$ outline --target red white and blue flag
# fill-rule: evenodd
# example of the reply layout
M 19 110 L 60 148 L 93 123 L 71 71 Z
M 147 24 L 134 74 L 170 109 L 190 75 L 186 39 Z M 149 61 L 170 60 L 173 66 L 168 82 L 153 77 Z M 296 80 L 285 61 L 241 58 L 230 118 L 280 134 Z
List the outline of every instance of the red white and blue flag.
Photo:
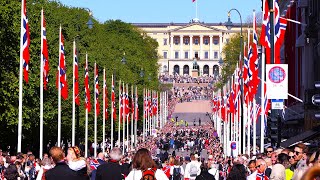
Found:
M 76 47 L 75 40 L 74 42 L 74 55 L 73 53 L 74 61 L 74 73 L 73 71 L 74 77 L 74 93 L 75 105 L 76 103 L 79 107 L 80 103 L 79 88 L 79 79 L 78 64 L 78 60 Z
M 94 69 L 95 75 L 95 102 L 96 116 L 97 114 L 97 117 L 100 112 L 100 106 L 98 98 L 99 96 L 99 89 L 98 74 L 98 69 L 96 63 L 95 64 L 95 71 Z
M 41 32 L 42 46 L 41 53 L 43 61 L 43 77 L 44 89 L 47 90 L 48 79 L 49 69 L 49 59 L 48 48 L 46 36 L 46 22 L 44 17 L 44 13 L 42 9 L 42 19 Z
M 30 39 L 30 33 L 27 15 L 26 0 L 22 0 L 21 7 L 21 27 L 20 46 L 20 60 L 22 60 L 23 66 L 23 73 L 24 79 L 28 84 L 28 77 L 29 65 L 30 55 L 29 51 Z
M 87 55 L 86 56 L 85 71 L 84 85 L 85 87 L 85 107 L 88 112 L 90 112 L 91 108 L 90 97 L 89 80 L 88 62 Z
M 135 120 L 138 121 L 139 117 L 139 112 L 138 99 L 138 95 L 136 90 L 135 99 Z
M 105 105 L 104 114 L 105 112 L 105 120 L 109 119 L 108 118 L 108 109 L 109 105 L 108 92 L 106 81 L 106 76 L 104 72 L 104 81 L 103 90 L 105 95 L 104 99 Z M 105 73 L 105 68 L 104 71 Z
M 68 97 L 68 88 L 67 79 L 66 70 L 65 55 L 64 42 L 64 38 L 62 34 L 62 30 L 60 25 L 60 31 L 59 54 L 59 77 L 60 83 L 58 88 L 60 88 L 61 93 L 61 97 L 66 100 Z
M 93 170 L 97 170 L 97 169 L 100 164 L 98 161 L 99 160 L 94 159 L 90 161 L 90 169 Z
M 115 99 L 115 92 L 114 79 L 112 74 L 112 90 L 111 94 L 112 108 L 111 106 L 112 110 L 113 119 L 116 120 L 116 114 Z

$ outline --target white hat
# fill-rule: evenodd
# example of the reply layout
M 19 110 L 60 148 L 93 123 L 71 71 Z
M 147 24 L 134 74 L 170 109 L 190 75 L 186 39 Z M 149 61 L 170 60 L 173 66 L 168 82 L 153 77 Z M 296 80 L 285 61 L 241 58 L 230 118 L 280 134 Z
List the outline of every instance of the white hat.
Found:
M 195 154 L 194 156 L 197 160 L 199 158 L 198 154 Z
M 213 158 L 213 155 L 209 155 L 208 158 L 210 160 L 214 159 Z

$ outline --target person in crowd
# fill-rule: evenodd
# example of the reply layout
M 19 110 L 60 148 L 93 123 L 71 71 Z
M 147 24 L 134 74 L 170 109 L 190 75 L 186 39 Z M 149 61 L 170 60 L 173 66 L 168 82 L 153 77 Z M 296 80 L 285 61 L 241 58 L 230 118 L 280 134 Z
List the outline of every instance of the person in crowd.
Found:
M 126 180 L 137 180 L 142 178 L 153 177 L 156 179 L 163 180 L 169 180 L 165 173 L 162 170 L 158 169 L 157 168 L 156 164 L 153 160 L 151 156 L 150 151 L 144 148 L 142 148 L 137 151 L 133 159 L 132 165 L 132 169 L 133 168 L 129 174 L 126 178 Z
M 287 166 L 289 166 L 289 164 L 288 155 L 284 154 L 285 153 L 280 153 L 277 157 L 277 161 L 275 165 L 273 165 L 272 170 L 270 177 L 270 180 L 286 180 L 286 173 L 285 171 Z
M 49 153 L 51 156 L 53 163 L 54 161 L 55 167 L 49 170 L 45 173 L 45 179 L 48 180 L 77 180 L 82 178 L 76 172 L 72 170 L 71 170 L 65 161 L 65 156 L 63 151 L 60 147 L 54 146 L 50 149 Z
M 37 176 L 37 179 L 35 180 L 41 180 L 45 178 L 45 176 L 46 172 L 52 168 L 51 160 L 47 157 L 44 157 L 41 163 L 41 166 Z
M 181 180 L 184 174 L 184 170 L 179 159 L 177 157 L 174 161 L 174 165 L 172 167 L 171 165 L 170 172 L 171 180 Z
M 204 163 L 202 163 L 200 169 L 201 169 L 201 173 L 198 175 L 197 175 L 195 180 L 208 180 L 212 179 L 211 180 L 215 178 L 214 175 L 213 175 L 208 172 L 209 168 L 208 167 L 208 163 L 206 162 Z
M 301 180 L 318 180 L 320 176 L 320 167 L 318 166 L 314 166 L 312 167 L 308 170 L 307 171 L 302 177 Z
M 166 163 L 164 167 L 163 166 L 162 170 L 166 175 L 169 179 L 171 175 L 170 176 L 170 171 L 171 167 L 175 166 L 174 165 L 174 161 L 175 161 L 174 157 L 170 156 L 172 157 L 169 157 L 169 159 L 168 163 Z
M 201 171 L 200 165 L 201 167 L 201 165 L 197 160 L 196 156 L 195 156 L 192 152 L 190 156 L 191 162 L 186 165 L 185 174 L 184 173 L 184 178 L 189 178 L 191 180 L 195 180 L 198 175 L 200 175 Z
M 66 158 L 70 169 L 71 169 L 77 172 L 81 178 L 82 177 L 84 179 L 89 179 L 89 177 L 87 171 L 87 163 L 85 159 L 81 157 L 81 153 L 79 148 L 77 146 L 73 146 L 73 147 L 68 148 L 68 153 Z
M 247 172 L 244 165 L 242 164 L 234 164 L 231 169 L 231 170 L 228 175 L 227 180 L 245 180 L 246 178 Z
M 313 153 L 310 157 L 309 162 L 309 167 L 316 166 L 320 166 L 320 156 L 319 158 L 320 154 L 320 150 L 317 150 L 317 151 Z
M 289 157 L 290 169 L 293 171 L 294 170 L 297 163 L 297 161 L 295 161 L 294 156 L 294 152 L 290 151 L 289 153 Z
M 109 154 L 109 160 L 108 162 L 101 165 L 97 168 L 96 176 L 96 180 L 106 180 L 104 179 L 120 180 L 124 179 L 123 173 L 123 169 L 119 162 L 121 162 L 120 161 L 122 157 L 122 152 L 120 148 L 116 147 L 112 149 Z
M 39 166 L 36 162 L 35 157 L 32 153 L 32 152 L 27 153 L 29 154 L 28 156 L 28 160 L 27 160 L 25 169 L 26 175 L 27 176 L 29 180 L 35 180 L 36 178 L 37 170 L 36 172 L 37 166 Z
M 248 164 L 249 174 L 251 174 L 255 172 L 256 170 L 256 160 L 250 160 Z
M 272 146 L 269 146 L 266 150 L 266 154 L 268 158 L 271 158 L 271 154 L 272 154 L 274 150 Z
M 4 172 L 4 176 L 6 180 L 17 180 L 19 176 L 19 174 L 17 170 L 17 168 L 15 164 L 10 164 L 6 169 Z
M 105 159 L 104 155 L 101 151 L 98 155 L 97 159 L 94 159 L 90 161 L 90 167 L 92 171 L 91 172 L 91 180 L 95 180 L 96 178 L 96 173 L 97 169 L 101 164 L 105 164 L 107 162 L 103 159 Z
M 295 180 L 300 180 L 305 172 L 306 172 L 308 168 L 307 165 L 307 158 L 308 148 L 305 144 L 301 143 L 299 143 L 295 146 L 294 151 L 294 158 L 297 163 L 296 168 L 294 170 L 294 174 L 292 179 Z
M 265 175 L 265 171 L 267 167 L 266 162 L 262 159 L 257 159 L 256 162 L 256 168 L 257 170 L 251 174 L 252 175 L 247 176 L 247 180 L 256 180 L 258 178 L 264 179 L 268 180 L 269 178 Z

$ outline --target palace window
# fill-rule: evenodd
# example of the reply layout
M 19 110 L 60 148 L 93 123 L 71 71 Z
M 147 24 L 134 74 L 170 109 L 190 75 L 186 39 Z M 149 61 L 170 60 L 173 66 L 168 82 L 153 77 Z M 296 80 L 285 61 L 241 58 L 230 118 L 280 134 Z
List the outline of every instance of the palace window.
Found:
M 194 44 L 197 45 L 199 44 L 199 41 L 196 37 Z
M 187 45 L 189 45 L 189 39 L 187 38 L 184 39 L 184 44 Z
M 206 37 L 204 40 L 204 44 L 207 45 L 209 44 L 208 39 Z
M 208 51 L 205 51 L 204 54 L 204 58 L 207 59 L 209 58 L 209 54 Z
M 175 45 L 178 45 L 179 43 L 179 38 L 175 38 L 174 41 L 175 41 Z
M 166 59 L 167 59 L 167 55 L 168 53 L 169 52 L 165 51 L 163 53 L 163 58 Z
M 177 51 L 175 51 L 175 59 L 178 59 L 179 57 L 179 52 Z
M 218 45 L 219 43 L 218 39 L 214 39 L 213 42 L 214 45 Z
M 167 40 L 169 39 L 165 38 L 163 40 L 163 45 L 167 45 Z
M 185 55 L 184 58 L 187 59 L 188 59 L 188 51 L 185 51 Z
M 214 59 L 218 59 L 218 52 L 216 50 L 214 53 Z

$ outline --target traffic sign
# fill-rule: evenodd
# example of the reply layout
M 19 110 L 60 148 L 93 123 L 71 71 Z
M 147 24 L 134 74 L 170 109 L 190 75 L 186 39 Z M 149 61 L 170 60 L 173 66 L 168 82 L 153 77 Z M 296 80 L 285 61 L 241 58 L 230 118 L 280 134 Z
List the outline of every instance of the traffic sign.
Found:
M 288 65 L 286 64 L 267 64 L 266 67 L 266 79 L 267 91 L 267 95 L 268 99 L 288 99 Z
M 272 99 L 271 102 L 271 109 L 278 109 L 282 110 L 283 109 L 283 105 L 284 101 L 283 99 Z
M 230 145 L 232 150 L 236 150 L 236 142 L 231 142 L 231 144 Z

